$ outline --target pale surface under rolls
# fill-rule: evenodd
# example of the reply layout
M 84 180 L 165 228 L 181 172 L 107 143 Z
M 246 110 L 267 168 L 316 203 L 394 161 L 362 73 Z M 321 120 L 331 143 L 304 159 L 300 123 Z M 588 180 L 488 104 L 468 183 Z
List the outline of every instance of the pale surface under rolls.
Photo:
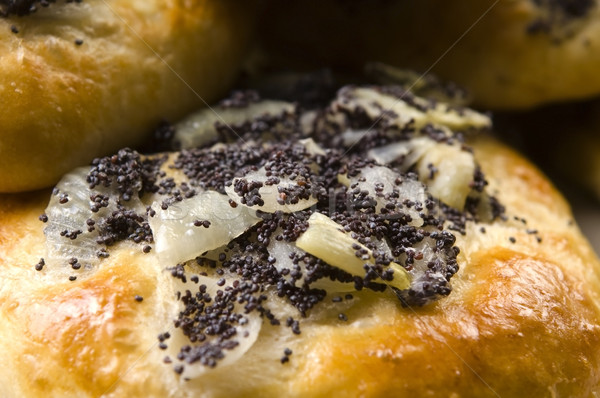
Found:
M 190 0 L 108 0 L 66 4 L 59 2 L 28 16 L 0 18 L 0 95 L 2 102 L 0 109 L 0 192 L 12 192 L 36 189 L 54 184 L 61 175 L 78 165 L 87 164 L 93 157 L 109 153 L 127 145 L 136 145 L 164 119 L 173 121 L 204 104 L 200 98 L 210 102 L 223 93 L 236 75 L 252 28 L 253 2 Z
M 495 141 L 483 139 L 472 143 L 477 158 L 490 183 L 489 188 L 505 206 L 509 221 L 467 225 L 466 235 L 458 237 L 460 271 L 452 279 L 453 291 L 448 297 L 422 308 L 403 308 L 393 295 L 376 296 L 357 292 L 344 310 L 349 321 L 338 320 L 339 309 L 325 305 L 319 312 L 330 312 L 329 319 L 303 323 L 300 336 L 263 323 L 261 337 L 240 360 L 229 366 L 218 367 L 201 379 L 184 382 L 163 359 L 165 352 L 157 348 L 157 335 L 168 329 L 173 292 L 167 281 L 172 278 L 153 253 L 145 254 L 128 243 L 120 243 L 94 273 L 76 281 L 33 270 L 44 250 L 43 224 L 37 218 L 47 204 L 48 192 L 0 197 L 0 360 L 4 365 L 0 377 L 0 394 L 4 397 L 171 397 L 291 396 L 300 397 L 388 396 L 517 397 L 587 397 L 600 390 L 600 264 L 571 218 L 569 207 L 547 180 L 527 161 Z M 278 361 L 284 346 L 294 350 L 287 364 Z M 512 219 L 514 214 L 528 222 Z
M 488 0 L 362 1 L 325 1 L 305 0 L 292 3 L 273 0 L 265 14 L 265 24 L 261 24 L 263 41 L 278 62 L 310 63 L 318 65 L 334 65 L 340 69 L 361 68 L 366 62 L 380 61 L 425 72 L 431 69 L 441 77 L 459 83 L 471 91 L 477 104 L 489 109 L 523 109 L 546 103 L 593 96 L 600 92 L 600 79 L 597 72 L 600 65 L 600 6 L 596 0 L 567 1 L 547 0 Z

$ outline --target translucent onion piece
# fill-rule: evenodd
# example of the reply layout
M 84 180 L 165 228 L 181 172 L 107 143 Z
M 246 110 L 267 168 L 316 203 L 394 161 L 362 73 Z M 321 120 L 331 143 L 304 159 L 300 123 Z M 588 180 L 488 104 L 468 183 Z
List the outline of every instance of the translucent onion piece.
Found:
M 413 202 L 417 202 L 424 203 L 427 198 L 425 186 L 421 182 L 407 179 L 402 179 L 399 174 L 388 168 L 383 166 L 367 166 L 361 170 L 360 174 L 349 179 L 353 187 L 355 183 L 361 191 L 366 190 L 377 202 L 377 209 L 378 211 L 387 204 L 383 197 L 379 196 L 376 189 L 376 185 L 383 188 L 380 192 L 379 195 L 383 195 L 390 194 L 395 191 L 398 193 L 398 202 L 402 203 L 406 200 Z M 412 219 L 409 225 L 420 226 L 424 223 L 420 215 L 420 212 L 416 210 L 414 206 L 403 206 L 403 211 L 409 215 Z
M 277 211 L 281 211 L 285 213 L 291 213 L 303 210 L 315 205 L 318 201 L 316 197 L 311 196 L 307 199 L 301 199 L 296 203 L 278 203 L 281 199 L 280 193 L 278 187 L 292 188 L 299 187 L 298 183 L 302 177 L 299 177 L 293 180 L 286 177 L 280 177 L 280 184 L 268 185 L 264 185 L 257 190 L 265 204 L 261 206 L 256 205 L 248 208 L 259 209 L 265 212 L 273 213 Z M 237 203 L 241 203 L 241 197 L 235 191 L 234 187 L 235 183 L 241 179 L 247 180 L 248 182 L 255 181 L 263 183 L 269 179 L 264 168 L 261 168 L 256 171 L 250 172 L 243 177 L 234 179 L 232 185 L 225 188 L 227 195 Z
M 71 258 L 75 258 L 84 266 L 95 265 L 100 261 L 96 253 L 101 248 L 96 241 L 98 234 L 97 228 L 88 233 L 86 222 L 90 219 L 97 220 L 110 214 L 117 209 L 118 193 L 99 185 L 91 191 L 86 179 L 90 167 L 81 167 L 65 175 L 56 186 L 58 194 L 51 197 L 45 213 L 48 217 L 48 221 L 44 230 L 47 254 L 45 258 L 46 262 L 68 266 L 68 262 Z M 91 201 L 90 196 L 98 193 L 101 193 L 109 197 L 108 207 L 101 208 L 98 212 L 94 213 L 90 208 Z M 127 208 L 136 209 L 140 212 L 144 212 L 144 208 L 139 199 L 134 195 L 128 202 L 122 202 Z M 82 231 L 74 240 L 60 234 L 64 231 L 73 232 L 78 231 Z M 63 195 L 69 200 L 65 204 L 58 203 Z
M 297 256 L 301 256 L 305 254 L 305 251 L 298 248 L 295 244 L 281 240 L 271 239 L 268 246 L 268 251 L 270 255 L 276 259 L 275 263 L 272 265 L 280 272 L 284 269 L 294 270 L 298 266 L 302 274 L 302 278 L 301 278 L 295 282 L 295 286 L 299 287 L 303 285 L 306 274 L 306 269 L 304 263 L 300 261 L 297 266 L 293 262 L 290 256 L 293 252 Z M 328 278 L 322 278 L 310 283 L 310 288 L 325 289 L 328 293 L 341 292 L 350 292 L 356 290 L 353 283 L 345 283 L 337 281 L 333 281 Z
M 446 126 L 452 129 L 487 128 L 491 126 L 490 117 L 467 108 L 456 109 L 446 103 L 431 102 L 425 99 L 417 97 L 411 97 L 413 104 L 395 96 L 382 93 L 372 88 L 348 87 L 341 90 L 338 98 L 333 105 L 334 110 L 340 109 L 353 112 L 359 109 L 364 110 L 372 120 L 377 120 L 384 114 L 389 123 L 395 125 L 401 129 L 411 125 L 418 130 L 428 124 Z
M 272 265 L 280 272 L 285 269 L 293 270 L 295 267 L 295 265 L 290 257 L 293 252 L 296 255 L 300 255 L 304 252 L 291 243 L 283 240 L 270 239 L 267 249 L 270 255 L 276 259 L 275 263 Z M 277 235 L 280 231 L 279 229 L 272 234 Z
M 225 245 L 261 220 L 255 214 L 255 212 L 243 206 L 231 207 L 228 196 L 220 194 L 214 191 L 204 191 L 189 199 L 170 205 L 166 210 L 162 210 L 159 203 L 155 202 L 151 207 L 156 211 L 156 215 L 148 220 L 153 233 L 155 244 L 155 251 L 166 266 L 172 265 L 195 258 L 205 252 Z M 195 221 L 209 221 L 211 226 L 207 227 L 194 225 Z
M 365 130 L 358 130 L 348 129 L 342 133 L 343 144 L 348 147 L 352 146 L 356 144 L 369 133 L 369 130 L 363 129 Z
M 430 193 L 435 197 L 454 208 L 463 209 L 467 197 L 471 191 L 470 183 L 473 179 L 476 166 L 475 160 L 472 153 L 462 150 L 459 145 L 449 145 L 445 143 L 438 143 L 426 137 L 419 137 L 407 141 L 395 143 L 369 150 L 368 156 L 381 164 L 389 163 L 404 156 L 401 169 L 406 171 L 416 163 L 420 181 L 426 184 Z M 432 166 L 436 169 L 431 179 L 432 174 Z
M 418 137 L 406 141 L 402 141 L 371 149 L 367 154 L 367 156 L 382 165 L 387 165 L 403 157 L 401 169 L 405 171 L 407 170 L 419 160 L 421 159 L 426 152 L 438 144 L 434 141 L 425 137 Z
M 392 85 L 399 85 L 422 97 L 430 98 L 459 106 L 463 106 L 467 105 L 470 99 L 466 90 L 452 83 L 443 83 L 435 76 L 431 74 L 424 75 L 408 69 L 404 69 L 381 63 L 375 62 L 366 65 L 365 72 L 379 84 Z
M 447 272 L 448 254 L 447 250 L 441 250 L 437 249 L 435 240 L 429 237 L 425 237 L 422 241 L 415 244 L 412 249 L 414 254 L 422 253 L 422 258 L 418 257 L 420 259 L 415 259 L 410 270 L 408 271 L 412 278 L 411 289 L 418 293 L 426 291 L 426 287 L 435 285 L 444 286 L 448 285 L 446 277 L 443 273 Z M 415 304 L 422 305 L 436 299 L 436 295 L 426 294 L 424 298 L 417 300 Z M 408 296 L 406 291 L 400 292 L 400 296 L 408 302 L 415 301 L 413 297 Z M 441 267 L 430 268 L 430 263 L 442 264 Z M 406 255 L 401 256 L 406 258 Z
M 246 314 L 244 310 L 244 305 L 232 300 L 233 308 L 232 313 L 243 314 L 245 324 L 234 323 L 236 332 L 230 340 L 238 344 L 231 349 L 223 349 L 223 358 L 218 360 L 215 367 L 206 366 L 199 361 L 189 362 L 175 359 L 181 347 L 188 346 L 197 347 L 216 344 L 219 336 L 205 334 L 205 341 L 192 343 L 179 327 L 172 330 L 170 339 L 166 340 L 169 356 L 184 366 L 181 376 L 184 379 L 192 379 L 233 364 L 239 360 L 255 343 L 259 335 L 262 325 L 262 318 L 257 310 Z M 217 285 L 218 280 L 224 277 L 211 272 L 208 276 L 199 275 L 194 272 L 186 272 L 186 282 L 173 277 L 174 291 L 181 292 L 182 297 L 188 289 L 194 295 L 199 292 L 199 286 L 206 285 L 206 293 L 213 299 L 219 290 L 225 292 L 227 288 L 231 287 L 236 277 L 225 278 L 225 283 L 222 287 Z M 192 275 L 198 278 L 198 284 L 191 281 Z M 210 306 L 214 300 L 205 305 Z
M 472 153 L 464 151 L 459 146 L 440 144 L 433 147 L 425 153 L 418 163 L 418 171 L 420 180 L 426 184 L 430 193 L 435 197 L 450 206 L 460 210 L 464 208 L 467 197 L 471 191 L 470 184 L 473 180 L 476 167 L 475 161 Z M 436 168 L 432 179 L 430 178 L 431 174 L 431 165 Z
M 193 114 L 176 125 L 175 130 L 174 142 L 182 149 L 192 148 L 202 146 L 217 140 L 219 137 L 215 124 L 238 125 L 257 118 L 267 116 L 277 117 L 287 113 L 291 114 L 296 110 L 293 104 L 281 101 L 268 100 L 264 100 L 256 103 L 250 103 L 248 106 L 240 108 L 227 108 L 219 107 L 215 109 L 205 109 Z
M 326 155 L 325 149 L 324 151 L 312 138 L 307 138 L 297 141 L 305 147 L 308 153 L 314 156 L 318 155 L 322 155 L 322 156 Z
M 324 215 L 319 213 L 313 213 L 309 219 L 309 228 L 296 240 L 296 245 L 303 250 L 321 259 L 331 265 L 340 268 L 353 275 L 362 277 L 365 275 L 364 264 L 374 264 L 374 259 L 370 250 L 349 235 L 343 232 L 343 227 Z M 411 277 L 405 269 L 398 264 L 391 262 L 389 266 L 394 272 L 392 281 L 385 281 L 379 278 L 374 281 L 384 283 L 397 289 L 402 290 L 409 288 L 411 283 Z M 364 260 L 355 255 L 356 250 L 354 246 L 367 251 L 368 259 Z

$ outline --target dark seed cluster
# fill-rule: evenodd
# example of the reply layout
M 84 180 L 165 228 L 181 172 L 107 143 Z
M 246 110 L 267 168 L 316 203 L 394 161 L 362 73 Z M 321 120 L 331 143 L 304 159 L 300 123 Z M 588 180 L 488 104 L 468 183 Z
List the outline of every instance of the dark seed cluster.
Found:
M 92 167 L 87 177 L 90 189 L 94 189 L 98 186 L 108 188 L 110 187 L 118 191 L 121 199 L 128 202 L 135 195 L 141 196 L 145 192 L 152 193 L 158 191 L 159 187 L 156 184 L 159 178 L 165 176 L 160 170 L 161 164 L 167 159 L 163 157 L 148 158 L 142 159 L 139 153 L 130 149 L 126 148 L 121 150 L 116 154 L 108 157 L 94 159 L 92 163 Z
M 145 214 L 138 214 L 136 211 L 128 209 L 118 203 L 117 209 L 108 216 L 100 219 L 97 225 L 99 232 L 96 242 L 102 245 L 111 246 L 118 242 L 125 240 L 130 240 L 136 243 L 140 243 L 144 242 L 153 243 L 153 236 Z
M 207 148 L 200 148 L 181 151 L 174 163 L 174 168 L 182 170 L 183 172 L 190 180 L 189 185 L 194 188 L 211 189 L 223 194 L 225 193 L 225 184 L 231 182 L 236 175 L 246 172 L 253 167 L 260 167 L 264 161 L 267 151 L 259 146 L 249 146 L 242 148 L 238 145 L 231 145 L 227 147 L 215 150 L 211 150 Z

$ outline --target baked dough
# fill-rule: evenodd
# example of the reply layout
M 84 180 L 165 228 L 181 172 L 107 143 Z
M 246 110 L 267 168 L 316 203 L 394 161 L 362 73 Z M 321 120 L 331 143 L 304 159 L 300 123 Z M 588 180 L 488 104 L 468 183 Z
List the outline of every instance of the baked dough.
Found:
M 342 70 L 359 70 L 368 62 L 378 61 L 423 72 L 430 70 L 441 77 L 460 84 L 472 92 L 476 104 L 487 109 L 523 109 L 546 103 L 593 96 L 600 92 L 600 79 L 597 72 L 600 65 L 600 8 L 595 0 L 573 1 L 539 0 L 487 1 L 438 1 L 434 0 L 416 1 L 327 1 L 305 0 L 292 3 L 271 0 L 265 14 L 265 23 L 261 25 L 261 36 L 275 63 L 295 67 L 306 64 L 310 67 L 330 65 Z
M 224 92 L 235 77 L 251 35 L 254 6 L 253 2 L 194 0 L 144 1 L 132 0 L 108 0 L 110 1 L 58 2 L 27 16 L 0 18 L 0 95 L 2 102 L 0 109 L 0 192 L 13 192 L 43 188 L 55 183 L 66 172 L 79 165 L 88 164 L 94 157 L 110 153 L 124 146 L 140 144 L 143 138 L 149 136 L 162 120 L 175 121 Z
M 57 214 L 68 210 L 71 218 L 81 218 L 76 203 L 88 203 L 85 183 L 76 191 L 78 171 L 61 180 L 60 191 L 0 196 L 0 317 L 0 360 L 6 365 L 0 375 L 0 394 L 5 397 L 93 397 L 292 396 L 299 397 L 362 396 L 369 397 L 402 396 L 502 397 L 543 396 L 587 397 L 600 392 L 600 263 L 574 223 L 567 203 L 539 171 L 522 157 L 489 137 L 476 134 L 470 141 L 476 161 L 489 184 L 477 176 L 470 187 L 501 204 L 495 218 L 467 221 L 455 231 L 459 270 L 450 280 L 453 292 L 423 306 L 410 304 L 405 307 L 389 289 L 379 293 L 366 289 L 327 296 L 303 318 L 296 313 L 289 325 L 271 325 L 266 311 L 257 340 L 233 362 L 180 374 L 172 350 L 178 329 L 171 326 L 178 311 L 173 287 L 182 269 L 171 269 L 179 252 L 190 248 L 183 234 L 161 249 L 158 220 L 173 226 L 201 207 L 186 208 L 186 199 L 150 204 L 156 213 L 148 219 L 154 234 L 154 243 L 124 239 L 107 248 L 110 256 L 96 262 L 52 262 L 50 245 L 43 267 L 39 261 L 52 234 Z M 297 115 L 280 102 L 250 103 L 230 101 L 228 106 L 216 108 L 242 137 L 239 148 L 252 148 L 252 139 L 275 129 L 285 132 L 292 120 L 300 120 L 302 128 L 317 128 L 323 120 L 349 115 L 353 127 L 342 135 L 371 122 L 372 112 L 391 98 L 396 102 L 376 128 L 376 132 L 408 132 L 394 128 L 398 123 L 419 124 L 428 113 L 424 130 L 439 140 L 428 153 L 458 148 L 443 166 L 461 175 L 455 164 L 469 154 L 455 139 L 447 140 L 448 124 L 460 129 L 485 125 L 486 117 L 467 110 L 441 109 L 395 89 L 346 87 L 326 113 Z M 141 161 L 130 151 L 94 162 L 95 171 L 117 172 L 111 165 L 125 169 L 119 188 L 123 204 L 136 202 L 135 194 L 126 202 L 127 189 L 153 191 L 134 184 Z M 234 229 L 248 220 L 241 216 L 233 221 L 221 212 L 222 222 L 204 225 L 207 216 L 194 212 L 191 232 L 208 230 L 207 241 L 222 233 L 222 225 Z M 452 202 L 462 188 L 455 178 L 433 187 L 445 170 L 438 169 L 427 189 Z M 177 164 L 177 153 L 164 160 L 162 181 L 171 176 L 181 191 L 169 195 L 184 196 L 182 170 L 194 171 Z M 76 250 L 85 250 L 85 231 L 72 240 L 63 236 L 57 252 L 68 257 Z M 201 124 L 207 114 L 198 114 L 195 129 L 211 144 L 211 127 L 224 137 L 229 130 L 213 123 Z M 268 223 L 269 206 L 304 206 L 303 200 L 267 205 L 269 195 L 263 192 L 263 222 Z M 229 211 L 239 211 L 258 199 L 237 184 L 231 185 L 246 198 Z M 272 286 L 264 289 L 276 318 L 287 310 L 277 306 Z M 191 119 L 175 127 L 180 145 L 186 147 L 186 128 L 193 124 Z M 318 137 L 302 142 L 308 152 L 319 155 Z M 38 219 L 51 197 L 46 228 Z M 342 232 L 334 230 L 321 241 L 335 241 Z M 105 176 L 92 172 L 101 193 Z M 362 143 L 384 143 L 383 134 Z M 254 123 L 235 121 L 241 112 Z M 250 311 L 240 331 L 255 319 Z M 147 158 L 146 171 L 153 170 L 154 158 Z M 222 179 L 225 171 L 217 165 L 214 170 Z M 332 151 L 319 162 L 337 158 Z M 220 266 L 202 268 L 210 275 Z M 174 186 L 166 182 L 159 185 L 166 191 Z M 224 151 L 222 143 L 209 151 Z M 133 235 L 144 236 L 143 225 Z M 282 149 L 276 160 L 290 154 Z M 185 264 L 187 272 L 199 265 Z M 164 351 L 158 346 L 165 341 L 168 345 Z M 250 168 L 245 179 L 257 170 Z M 412 121 L 403 117 L 412 113 Z

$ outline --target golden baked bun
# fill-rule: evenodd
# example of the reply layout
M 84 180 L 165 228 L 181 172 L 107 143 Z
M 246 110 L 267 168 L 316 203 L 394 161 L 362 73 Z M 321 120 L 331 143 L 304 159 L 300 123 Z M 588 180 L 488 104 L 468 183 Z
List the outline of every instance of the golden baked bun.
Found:
M 597 71 L 600 67 L 600 8 L 595 0 L 573 1 L 536 1 L 526 0 L 504 1 L 440 1 L 433 0 L 409 1 L 398 0 L 367 1 L 307 0 L 290 2 L 269 1 L 261 29 L 261 37 L 276 64 L 293 65 L 331 65 L 341 69 L 360 69 L 368 62 L 379 61 L 424 72 L 430 70 L 443 78 L 459 83 L 471 91 L 476 104 L 489 109 L 523 109 L 546 103 L 587 97 L 600 93 L 600 80 Z
M 79 165 L 87 164 L 96 156 L 104 155 L 127 145 L 137 145 L 163 120 L 175 120 L 223 94 L 237 74 L 251 32 L 254 8 L 251 2 L 199 0 L 137 1 L 131 0 L 112 0 L 108 1 L 58 2 L 29 15 L 0 18 L 0 98 L 0 192 L 12 192 L 36 189 L 54 184 L 65 172 Z
M 600 263 L 574 223 L 567 203 L 539 171 L 515 152 L 478 132 L 465 144 L 456 131 L 469 132 L 490 126 L 485 115 L 421 99 L 395 87 L 345 87 L 324 111 L 302 111 L 283 101 L 258 101 L 254 95 L 238 96 L 214 108 L 228 125 L 214 123 L 214 115 L 205 110 L 174 127 L 182 152 L 144 157 L 128 149 L 94 162 L 90 169 L 79 169 L 65 176 L 53 192 L 0 196 L 0 360 L 6 365 L 0 373 L 0 392 L 3 397 L 220 397 L 243 396 L 279 397 L 412 396 L 492 397 L 587 397 L 600 393 Z

